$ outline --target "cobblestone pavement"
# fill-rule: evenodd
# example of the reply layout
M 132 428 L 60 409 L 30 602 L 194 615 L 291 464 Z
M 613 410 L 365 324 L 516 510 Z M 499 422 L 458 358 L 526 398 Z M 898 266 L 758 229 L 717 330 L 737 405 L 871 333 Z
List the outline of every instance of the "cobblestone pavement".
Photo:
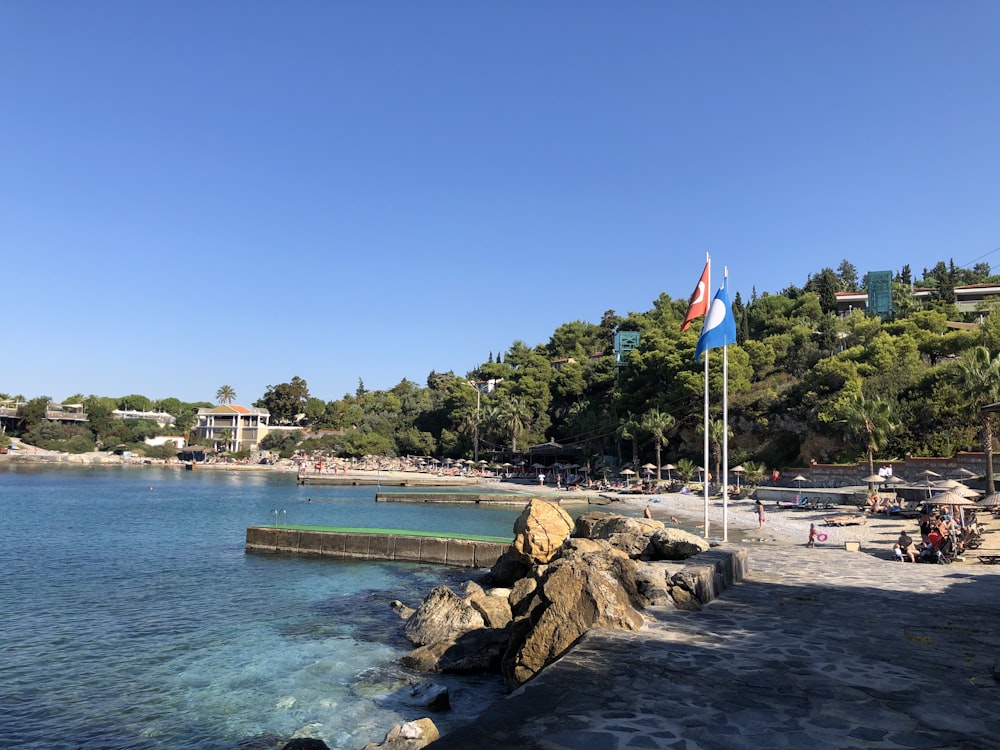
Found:
M 435 750 L 466 748 L 564 750 L 610 750 L 621 748 L 725 749 L 820 748 L 956 748 L 1000 748 L 1000 684 L 995 673 L 1000 655 L 1000 566 L 903 564 L 840 548 L 751 545 L 749 576 L 697 613 L 654 608 L 649 626 L 640 632 L 591 631 L 564 657 L 473 722 L 430 745 Z

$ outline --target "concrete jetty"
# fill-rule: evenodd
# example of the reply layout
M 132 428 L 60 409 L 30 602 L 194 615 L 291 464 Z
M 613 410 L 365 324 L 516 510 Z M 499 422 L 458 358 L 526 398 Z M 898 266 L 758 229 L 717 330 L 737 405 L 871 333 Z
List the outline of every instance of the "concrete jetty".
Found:
M 459 567 L 481 568 L 491 567 L 510 546 L 511 540 L 467 535 L 440 535 L 401 530 L 369 529 L 341 529 L 336 527 L 262 526 L 247 528 L 245 550 L 251 553 L 319 556 L 349 559 L 378 560 L 441 564 Z

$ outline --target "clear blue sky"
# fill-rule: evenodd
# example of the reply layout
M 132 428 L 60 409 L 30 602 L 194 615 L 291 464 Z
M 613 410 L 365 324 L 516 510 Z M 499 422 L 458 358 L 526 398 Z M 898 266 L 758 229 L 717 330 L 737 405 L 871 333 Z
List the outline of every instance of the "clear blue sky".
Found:
M 992 0 L 684 2 L 412 2 L 176 2 L 1 0 L 0 10 L 0 214 L 4 315 L 0 392 L 60 398 L 76 393 L 209 400 L 226 383 L 246 405 L 297 374 L 325 401 L 353 393 L 360 377 L 368 388 L 389 388 L 405 377 L 422 384 L 431 370 L 464 373 L 517 339 L 539 345 L 562 323 L 649 309 L 659 293 L 686 300 L 711 252 L 714 287 L 728 265 L 731 293 L 776 292 L 846 258 L 863 272 L 987 261 L 1000 271 L 1000 132 L 1000 4 Z

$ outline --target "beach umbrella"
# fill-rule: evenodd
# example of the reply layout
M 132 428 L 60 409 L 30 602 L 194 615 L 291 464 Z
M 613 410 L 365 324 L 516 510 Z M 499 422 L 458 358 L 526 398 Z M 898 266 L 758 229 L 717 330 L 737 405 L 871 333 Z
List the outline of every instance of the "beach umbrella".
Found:
M 978 501 L 976 505 L 986 508 L 1000 508 L 1000 492 L 994 492 Z
M 901 484 L 906 483 L 906 480 L 896 475 L 890 475 L 882 479 L 886 484 Z
M 619 473 L 619 474 L 629 476 L 629 475 L 633 475 L 636 473 L 632 470 L 627 468 L 626 469 L 622 469 Z
M 941 476 L 940 474 L 928 469 L 918 473 L 917 476 L 921 476 L 925 478 L 928 478 L 932 477 L 936 478 L 940 478 Z
M 737 483 L 737 493 L 741 492 L 740 491 L 740 475 L 746 471 L 742 465 L 739 465 L 728 470 L 732 473 L 736 475 Z
M 937 489 L 935 483 L 928 479 L 917 482 L 912 483 L 910 486 L 927 490 L 928 498 L 931 498 L 932 490 Z
M 865 477 L 863 481 L 869 484 L 873 484 L 882 483 L 886 478 L 882 476 L 876 474 L 872 474 Z
M 978 498 L 980 494 L 979 492 L 975 490 L 964 485 L 960 485 L 959 487 L 955 488 L 955 491 L 967 498 Z
M 935 486 L 946 490 L 950 489 L 954 489 L 965 485 L 961 485 L 961 483 L 953 479 L 945 479 L 941 480 L 934 481 Z
M 926 505 L 938 505 L 965 506 L 976 505 L 973 501 L 961 495 L 960 493 L 953 490 L 950 490 L 933 496 L 923 503 Z
M 643 464 L 641 468 L 651 471 L 657 468 L 655 464 L 649 463 L 645 463 L 647 464 Z
M 661 469 L 666 470 L 668 474 L 668 481 L 672 482 L 672 478 L 670 472 L 676 469 L 675 465 L 668 463 L 661 467 Z
M 794 477 L 792 481 L 796 482 L 798 486 L 798 489 L 801 489 L 801 483 L 809 481 L 808 479 L 800 474 Z
M 976 473 L 969 470 L 964 467 L 961 467 L 950 473 L 954 477 L 958 478 L 962 480 L 973 478 L 978 476 Z

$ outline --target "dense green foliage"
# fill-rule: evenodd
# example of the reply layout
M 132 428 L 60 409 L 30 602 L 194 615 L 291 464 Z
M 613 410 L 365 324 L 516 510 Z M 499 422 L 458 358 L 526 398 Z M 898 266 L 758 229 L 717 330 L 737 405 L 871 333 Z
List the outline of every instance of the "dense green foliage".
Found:
M 727 349 L 730 465 L 746 463 L 755 475 L 767 467 L 823 462 L 869 461 L 911 455 L 947 455 L 961 449 L 992 449 L 992 423 L 979 407 L 1000 398 L 1000 316 L 959 313 L 955 306 L 955 286 L 996 280 L 985 263 L 968 270 L 941 261 L 916 280 L 908 265 L 894 275 L 894 313 L 887 320 L 857 312 L 837 314 L 836 292 L 863 290 L 866 281 L 846 259 L 835 269 L 823 268 L 799 287 L 732 300 L 739 342 Z M 585 461 L 608 455 L 619 461 L 674 463 L 687 469 L 702 462 L 703 368 L 692 359 L 701 323 L 682 333 L 679 329 L 688 303 L 661 294 L 647 311 L 620 316 L 609 310 L 598 323 L 574 321 L 558 326 L 547 343 L 531 347 L 520 340 L 463 374 L 431 372 L 423 386 L 406 380 L 387 390 L 368 390 L 360 380 L 356 392 L 328 402 L 311 395 L 303 378 L 272 386 L 253 405 L 269 409 L 272 424 L 302 426 L 302 431 L 272 433 L 261 446 L 287 456 L 300 449 L 350 456 L 370 454 L 472 457 L 475 451 L 490 462 L 508 460 L 512 454 L 551 440 L 580 446 Z M 92 421 L 84 427 L 60 426 L 41 419 L 48 398 L 35 399 L 22 406 L 22 420 L 15 426 L 30 443 L 78 448 L 134 445 L 157 430 L 154 425 L 110 419 L 114 407 L 162 409 L 176 415 L 181 435 L 191 428 L 196 405 L 132 395 L 116 399 L 77 395 L 68 400 L 84 403 Z M 722 438 L 721 405 L 722 378 L 721 351 L 709 354 L 711 469 L 718 471 Z M 611 351 L 616 331 L 639 331 L 640 345 L 619 368 Z M 930 300 L 920 301 L 911 294 L 913 285 L 937 290 Z M 236 397 L 229 385 L 214 394 L 221 403 Z M 962 328 L 948 325 L 981 321 L 982 325 Z

